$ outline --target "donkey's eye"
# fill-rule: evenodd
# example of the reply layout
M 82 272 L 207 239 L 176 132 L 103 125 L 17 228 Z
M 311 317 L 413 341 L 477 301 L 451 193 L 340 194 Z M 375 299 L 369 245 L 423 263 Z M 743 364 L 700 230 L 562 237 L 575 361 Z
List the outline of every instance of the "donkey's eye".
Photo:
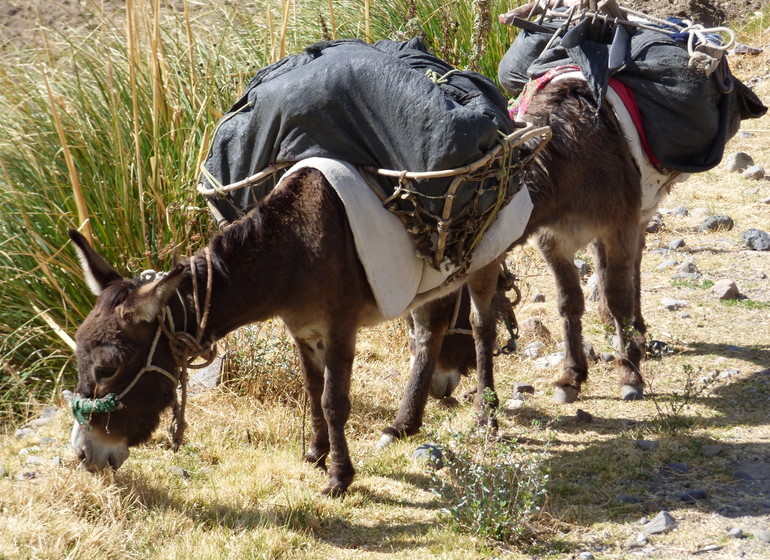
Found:
M 114 376 L 117 372 L 117 367 L 105 366 L 98 366 L 94 368 L 94 377 L 97 382 L 106 380 Z

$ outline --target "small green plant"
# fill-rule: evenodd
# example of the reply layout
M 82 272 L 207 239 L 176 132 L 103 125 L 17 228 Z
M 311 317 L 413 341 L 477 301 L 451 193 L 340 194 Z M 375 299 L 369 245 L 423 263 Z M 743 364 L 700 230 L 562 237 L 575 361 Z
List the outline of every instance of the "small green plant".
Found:
M 709 289 L 714 286 L 714 282 L 711 280 L 704 280 L 701 282 L 699 282 L 692 280 L 675 279 L 671 281 L 671 287 L 683 287 L 691 289 Z
M 770 302 L 752 300 L 750 299 L 731 299 L 729 300 L 722 300 L 722 304 L 729 307 L 733 307 L 742 309 L 753 310 L 757 310 L 766 309 L 770 308 Z
M 519 544 L 527 541 L 533 534 L 532 523 L 543 507 L 546 498 L 549 471 L 542 455 L 532 456 L 513 442 L 496 439 L 486 432 L 473 430 L 467 433 L 454 433 L 446 446 L 445 467 L 433 474 L 434 492 L 448 502 L 440 514 L 440 519 L 458 530 L 509 544 Z
M 683 369 L 685 376 L 685 383 L 681 392 L 673 392 L 668 400 L 664 401 L 661 397 L 651 392 L 650 397 L 656 409 L 656 417 L 655 422 L 660 430 L 673 435 L 683 429 L 690 428 L 694 423 L 694 419 L 684 415 L 685 411 L 715 382 L 715 376 L 698 377 L 690 364 L 684 364 Z M 699 367 L 697 374 L 701 371 Z

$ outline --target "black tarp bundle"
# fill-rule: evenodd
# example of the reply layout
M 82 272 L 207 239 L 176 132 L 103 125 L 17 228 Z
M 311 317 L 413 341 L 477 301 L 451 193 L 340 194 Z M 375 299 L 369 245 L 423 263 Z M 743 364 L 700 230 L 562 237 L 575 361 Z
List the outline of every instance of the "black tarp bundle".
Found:
M 315 156 L 339 159 L 354 164 L 396 170 L 429 171 L 459 168 L 477 160 L 514 129 L 507 112 L 507 101 L 493 82 L 478 73 L 456 70 L 429 52 L 418 38 L 407 42 L 380 41 L 373 45 L 353 40 L 342 40 L 315 44 L 300 54 L 288 57 L 257 72 L 242 96 L 219 123 L 201 179 L 206 188 L 214 187 L 207 174 L 222 186 L 236 182 L 279 162 L 292 162 Z M 251 208 L 273 185 L 269 182 L 256 189 L 242 189 L 229 192 L 226 196 L 214 196 L 209 199 L 227 220 L 233 221 Z M 441 204 L 440 199 L 451 179 L 433 179 L 419 183 L 420 190 L 427 195 L 423 203 L 427 207 Z M 393 192 L 396 181 L 379 178 L 377 184 L 386 196 Z M 462 209 L 464 205 L 462 194 L 456 208 Z
M 544 30 L 522 30 L 500 63 L 498 73 L 501 84 L 511 95 L 516 95 L 528 81 L 544 74 L 553 67 L 569 64 L 578 64 L 593 90 L 595 99 L 601 104 L 610 77 L 614 76 L 633 91 L 642 116 L 644 129 L 653 153 L 664 167 L 684 172 L 699 172 L 714 168 L 721 160 L 727 140 L 738 130 L 740 120 L 761 117 L 767 109 L 749 88 L 728 73 L 726 85 L 732 87 L 726 93 L 716 74 L 706 76 L 687 66 L 690 56 L 686 45 L 678 34 L 640 28 L 633 32 L 623 66 L 611 72 L 608 64 L 612 35 L 608 33 L 597 40 L 585 38 L 575 46 L 563 48 L 560 37 L 545 49 L 560 21 L 556 20 Z

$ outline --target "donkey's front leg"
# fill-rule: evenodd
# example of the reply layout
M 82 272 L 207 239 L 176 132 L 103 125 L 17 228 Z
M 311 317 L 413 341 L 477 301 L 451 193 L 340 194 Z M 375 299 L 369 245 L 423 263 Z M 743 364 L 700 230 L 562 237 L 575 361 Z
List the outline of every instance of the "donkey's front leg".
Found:
M 310 405 L 312 432 L 310 446 L 307 452 L 304 456 L 304 460 L 326 471 L 326 459 L 329 452 L 329 436 L 327 425 L 322 406 L 322 396 L 324 389 L 325 348 L 323 341 L 319 336 L 310 338 L 295 338 L 295 342 L 298 349 L 304 381 L 304 386 Z
M 411 312 L 414 329 L 412 335 L 414 353 L 411 365 L 410 377 L 395 420 L 392 425 L 385 428 L 382 436 L 378 443 L 379 447 L 384 448 L 396 439 L 417 433 L 421 427 L 425 407 L 428 397 L 432 379 L 445 334 L 450 322 L 455 299 L 454 294 L 427 303 Z
M 327 425 L 330 448 L 329 482 L 323 494 L 333 496 L 340 496 L 344 494 L 354 478 L 354 469 L 349 454 L 348 446 L 345 435 L 345 426 L 350 414 L 351 405 L 349 395 L 355 347 L 355 329 L 342 329 L 337 325 L 334 333 L 327 338 L 323 393 L 321 397 L 321 404 Z
M 493 357 L 496 344 L 496 318 L 493 300 L 496 293 L 500 268 L 500 258 L 473 274 L 468 281 L 469 292 L 471 299 L 471 311 L 470 318 L 476 350 L 477 364 L 477 388 L 475 400 L 475 405 L 479 415 L 479 424 L 497 427 L 495 412 L 499 403 L 494 387 L 493 364 Z

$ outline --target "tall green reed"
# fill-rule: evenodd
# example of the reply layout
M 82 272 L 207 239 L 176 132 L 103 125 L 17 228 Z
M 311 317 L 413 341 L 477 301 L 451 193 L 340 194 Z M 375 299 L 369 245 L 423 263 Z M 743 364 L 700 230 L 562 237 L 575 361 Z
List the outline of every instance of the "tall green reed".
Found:
M 211 232 L 208 216 L 194 186 L 215 125 L 260 67 L 324 38 L 400 38 L 422 33 L 437 53 L 459 67 L 468 67 L 476 47 L 478 68 L 491 77 L 510 39 L 494 20 L 488 37 L 474 38 L 474 1 L 370 2 L 366 0 L 184 3 L 175 10 L 158 0 L 128 0 L 113 13 L 94 9 L 89 27 L 78 30 L 36 29 L 37 46 L 3 50 L 0 57 L 0 225 L 0 420 L 23 411 L 28 404 L 53 397 L 75 378 L 69 341 L 94 300 L 80 279 L 80 267 L 65 234 L 68 227 L 79 227 L 121 272 L 134 274 L 145 268 L 168 269 L 175 254 L 183 255 L 200 246 Z M 491 17 L 510 6 L 492 2 Z

